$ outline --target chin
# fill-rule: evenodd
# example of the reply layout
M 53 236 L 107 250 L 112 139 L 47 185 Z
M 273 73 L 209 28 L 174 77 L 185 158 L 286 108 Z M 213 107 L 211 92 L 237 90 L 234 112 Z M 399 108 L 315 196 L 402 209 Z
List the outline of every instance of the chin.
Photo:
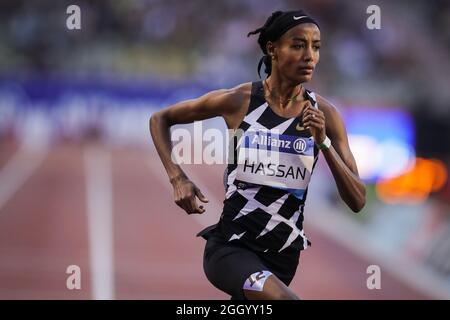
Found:
M 311 81 L 312 79 L 312 75 L 300 75 L 302 76 L 298 77 L 298 81 L 301 83 L 305 83 Z

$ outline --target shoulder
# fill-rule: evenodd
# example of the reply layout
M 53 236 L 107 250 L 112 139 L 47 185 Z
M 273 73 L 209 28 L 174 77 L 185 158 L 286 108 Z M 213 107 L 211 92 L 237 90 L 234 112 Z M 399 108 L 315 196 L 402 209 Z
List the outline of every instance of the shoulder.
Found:
M 222 101 L 226 103 L 229 107 L 234 106 L 238 106 L 240 107 L 245 101 L 250 99 L 251 94 L 252 84 L 251 82 L 247 83 L 240 84 L 232 88 L 219 90 L 219 95 Z
M 239 101 L 247 98 L 250 97 L 251 93 L 252 83 L 250 82 L 248 83 L 244 83 L 229 89 L 220 89 L 211 91 L 205 94 L 203 97 L 209 99 L 217 98 L 221 98 L 222 100 L 233 101 Z
M 320 95 L 316 93 L 315 94 L 319 109 L 323 112 L 324 112 L 326 118 L 331 118 L 340 117 L 340 113 L 337 107 L 332 103 L 331 102 Z
M 315 93 L 319 109 L 323 112 L 325 116 L 326 130 L 331 136 L 340 136 L 346 133 L 346 131 L 343 119 L 339 110 L 335 105 L 328 100 L 321 96 Z
M 229 90 L 231 91 L 235 94 L 240 95 L 248 95 L 248 97 L 251 93 L 252 87 L 252 82 L 247 82 L 238 85 L 231 89 Z
M 243 105 L 247 104 L 250 98 L 251 94 L 252 82 L 240 84 L 232 88 L 226 89 L 222 89 L 211 91 L 204 95 L 201 99 L 210 104 L 213 104 L 221 109 L 224 109 L 224 111 L 232 112 L 240 109 Z

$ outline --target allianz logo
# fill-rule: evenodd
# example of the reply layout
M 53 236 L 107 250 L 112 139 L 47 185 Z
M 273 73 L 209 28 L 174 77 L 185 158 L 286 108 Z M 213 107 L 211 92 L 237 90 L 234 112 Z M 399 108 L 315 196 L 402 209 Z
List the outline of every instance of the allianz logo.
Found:
M 282 148 L 289 149 L 293 148 L 296 152 L 301 153 L 305 151 L 307 147 L 307 143 L 306 139 L 302 138 L 297 138 L 292 144 L 292 141 L 278 138 L 272 137 L 265 135 L 255 135 L 252 139 L 252 144 L 257 144 L 261 146 L 268 146 L 278 148 Z

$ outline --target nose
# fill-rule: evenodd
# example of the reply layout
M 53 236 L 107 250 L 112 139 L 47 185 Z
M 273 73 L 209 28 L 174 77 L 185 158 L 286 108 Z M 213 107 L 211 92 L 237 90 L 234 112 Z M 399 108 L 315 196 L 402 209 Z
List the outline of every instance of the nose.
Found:
M 309 47 L 304 51 L 303 60 L 308 62 L 312 61 L 313 57 L 312 52 L 312 48 Z

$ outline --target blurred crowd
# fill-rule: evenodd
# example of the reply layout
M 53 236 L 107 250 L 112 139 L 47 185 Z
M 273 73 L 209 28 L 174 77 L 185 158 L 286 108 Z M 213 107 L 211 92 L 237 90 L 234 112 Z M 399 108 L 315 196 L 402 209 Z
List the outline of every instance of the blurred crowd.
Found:
M 229 86 L 256 78 L 256 66 L 261 53 L 254 37 L 247 38 L 247 33 L 262 25 L 271 12 L 279 9 L 286 10 L 302 7 L 320 22 L 322 33 L 322 58 L 314 84 L 328 96 L 345 97 L 349 100 L 386 102 L 393 101 L 412 108 L 417 100 L 428 99 L 429 108 L 438 113 L 447 113 L 446 103 L 450 100 L 447 75 L 449 70 L 448 53 L 450 46 L 450 5 L 448 1 L 376 1 L 381 11 L 381 30 L 369 30 L 366 26 L 367 8 L 373 1 L 338 1 L 326 0 L 302 1 L 280 0 L 276 1 L 238 0 L 209 1 L 203 0 L 179 1 L 174 0 L 100 1 L 74 1 L 81 7 L 82 31 L 66 30 L 66 7 L 73 2 L 40 0 L 41 1 L 2 1 L 0 5 L 0 73 L 4 75 L 30 74 L 41 73 L 77 77 L 103 76 L 108 77 L 153 77 L 202 81 L 220 86 Z
M 173 81 L 209 84 L 212 88 L 233 86 L 239 83 L 257 79 L 256 67 L 261 54 L 255 37 L 247 38 L 247 33 L 262 25 L 272 11 L 299 8 L 299 1 L 283 0 L 274 1 L 240 0 L 209 1 L 203 0 L 179 1 L 174 0 L 100 1 L 75 1 L 81 8 L 82 30 L 67 30 L 66 25 L 68 1 L 7 1 L 0 2 L 0 79 L 40 76 L 68 79 L 131 80 L 151 81 L 157 87 L 158 82 Z M 322 34 L 321 61 L 312 84 L 314 90 L 337 101 L 365 106 L 395 105 L 417 113 L 418 127 L 424 130 L 425 136 L 419 133 L 418 148 L 427 153 L 436 149 L 442 150 L 441 157 L 448 157 L 448 148 L 443 148 L 438 137 L 426 135 L 430 128 L 437 127 L 442 129 L 439 134 L 449 134 L 450 102 L 448 53 L 450 46 L 450 3 L 444 0 L 430 1 L 376 1 L 381 11 L 381 30 L 370 30 L 365 26 L 369 14 L 365 12 L 372 1 L 348 1 L 316 0 L 301 2 L 300 6 L 320 22 Z

